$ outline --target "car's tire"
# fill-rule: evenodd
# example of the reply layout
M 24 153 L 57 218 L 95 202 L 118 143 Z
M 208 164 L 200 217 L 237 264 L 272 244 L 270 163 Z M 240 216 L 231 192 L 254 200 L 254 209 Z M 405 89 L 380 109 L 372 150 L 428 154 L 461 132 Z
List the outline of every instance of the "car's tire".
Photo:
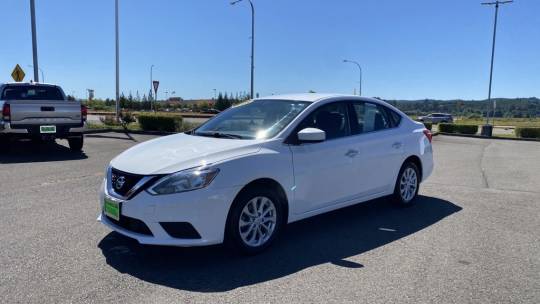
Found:
M 413 204 L 417 196 L 419 190 L 420 184 L 420 172 L 418 166 L 413 162 L 407 161 L 409 162 L 404 163 L 399 172 L 394 191 L 393 196 L 393 200 L 397 205 L 402 206 L 409 206 Z
M 270 188 L 256 186 L 243 190 L 237 197 L 232 205 L 228 215 L 225 233 L 225 243 L 234 250 L 246 255 L 252 255 L 260 253 L 270 246 L 282 230 L 285 220 L 283 202 L 281 198 Z
M 69 148 L 74 152 L 81 152 L 83 147 L 84 142 L 84 138 L 83 135 L 81 135 L 77 137 L 72 137 L 68 138 L 68 140 Z

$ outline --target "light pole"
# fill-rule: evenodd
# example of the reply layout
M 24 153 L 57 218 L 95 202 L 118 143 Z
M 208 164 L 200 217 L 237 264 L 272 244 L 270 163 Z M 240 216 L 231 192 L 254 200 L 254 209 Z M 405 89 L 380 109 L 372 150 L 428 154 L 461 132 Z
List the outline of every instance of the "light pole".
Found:
M 250 0 L 248 0 L 250 4 L 251 8 L 252 16 L 252 22 L 251 49 L 251 73 L 250 94 L 250 98 L 253 99 L 254 97 L 254 59 L 255 37 L 255 12 L 253 2 Z M 244 1 L 242 0 L 236 0 L 231 2 L 231 5 L 234 5 L 239 2 Z
M 343 62 L 346 63 L 351 63 L 357 65 L 359 69 L 359 96 L 362 96 L 362 69 L 359 63 L 355 61 L 344 59 Z
M 45 80 L 43 69 L 39 68 L 38 68 L 41 73 L 41 80 L 44 84 Z M 33 68 L 33 65 L 28 65 L 28 67 Z
M 38 64 L 37 45 L 36 28 L 35 7 L 35 2 L 34 0 L 30 0 L 31 20 L 32 41 L 33 57 L 34 76 L 34 80 L 35 82 L 39 82 Z
M 492 45 L 491 61 L 490 70 L 489 86 L 488 93 L 488 107 L 491 100 L 491 96 L 492 80 L 494 60 L 495 46 L 496 37 L 497 21 L 499 5 L 502 4 L 512 3 L 513 1 L 512 0 L 508 1 L 498 1 L 498 0 L 494 2 L 485 2 L 480 4 L 485 5 L 495 5 L 495 12 L 494 25 Z M 489 125 L 489 107 L 486 113 L 486 125 Z M 493 117 L 495 113 L 495 101 L 493 101 L 492 105 Z
M 119 100 L 120 96 L 119 89 L 119 18 L 118 14 L 119 4 L 119 0 L 115 0 L 115 39 L 116 61 L 116 94 L 115 117 L 118 122 L 119 118 Z
M 154 65 L 152 64 L 150 68 L 150 97 L 149 95 L 150 99 L 150 103 L 152 101 L 152 97 L 153 83 L 153 69 Z

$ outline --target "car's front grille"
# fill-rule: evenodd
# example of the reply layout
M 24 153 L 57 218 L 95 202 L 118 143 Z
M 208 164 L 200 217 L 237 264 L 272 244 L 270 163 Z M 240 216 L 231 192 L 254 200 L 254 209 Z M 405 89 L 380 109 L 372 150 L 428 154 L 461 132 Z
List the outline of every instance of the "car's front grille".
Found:
M 151 231 L 145 223 L 140 220 L 122 215 L 121 217 L 120 215 L 120 221 L 118 221 L 108 216 L 107 215 L 107 219 L 115 225 L 135 233 L 146 235 L 153 236 L 152 232 Z
M 127 193 L 145 176 L 139 175 L 123 172 L 119 170 L 112 168 L 111 171 L 111 187 L 113 191 L 122 196 L 126 196 Z

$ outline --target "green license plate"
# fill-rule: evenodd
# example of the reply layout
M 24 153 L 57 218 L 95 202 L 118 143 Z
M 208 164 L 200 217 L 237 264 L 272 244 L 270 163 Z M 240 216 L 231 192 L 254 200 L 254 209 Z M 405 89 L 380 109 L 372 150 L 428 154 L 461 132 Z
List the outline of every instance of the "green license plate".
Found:
M 56 133 L 56 126 L 40 126 L 40 133 Z
M 119 203 L 114 201 L 107 198 L 105 198 L 104 201 L 103 211 L 107 216 L 118 221 L 120 220 L 120 205 Z

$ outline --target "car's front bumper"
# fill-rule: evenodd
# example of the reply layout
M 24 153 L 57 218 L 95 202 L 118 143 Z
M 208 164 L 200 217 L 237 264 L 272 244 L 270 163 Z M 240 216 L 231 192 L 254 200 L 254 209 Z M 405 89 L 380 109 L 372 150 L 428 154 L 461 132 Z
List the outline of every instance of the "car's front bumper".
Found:
M 143 191 L 130 200 L 121 201 L 121 216 L 141 221 L 150 229 L 151 235 L 138 233 L 128 228 L 120 226 L 117 222 L 104 215 L 103 211 L 96 219 L 114 231 L 136 240 L 142 244 L 190 247 L 191 246 L 202 246 L 223 243 L 225 227 L 229 209 L 240 187 L 214 189 L 210 187 L 193 191 L 169 195 L 159 195 L 155 196 Z M 189 223 L 199 234 L 201 238 L 184 238 L 172 237 L 164 228 L 162 223 Z M 101 210 L 103 210 L 103 202 L 106 196 L 111 199 L 119 201 L 110 196 L 102 185 L 100 199 Z

